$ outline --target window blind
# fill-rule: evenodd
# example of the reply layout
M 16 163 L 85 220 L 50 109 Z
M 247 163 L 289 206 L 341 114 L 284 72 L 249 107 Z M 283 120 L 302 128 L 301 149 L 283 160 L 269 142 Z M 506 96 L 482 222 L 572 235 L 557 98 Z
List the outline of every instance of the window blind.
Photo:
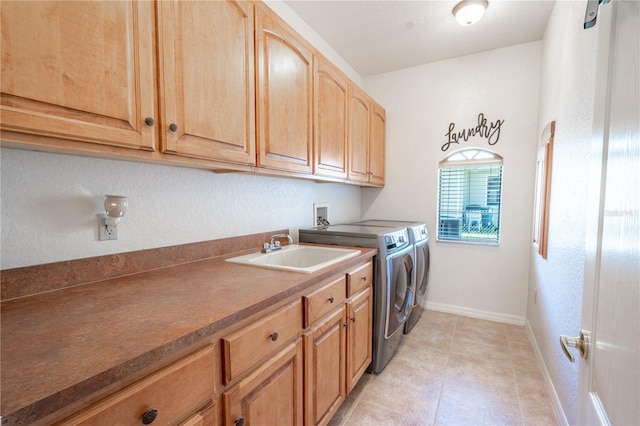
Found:
M 454 240 L 474 242 L 499 243 L 502 181 L 502 165 L 468 165 L 457 167 L 447 163 L 446 167 L 441 166 L 439 173 L 439 188 L 438 211 L 439 224 L 438 235 L 438 240 Z

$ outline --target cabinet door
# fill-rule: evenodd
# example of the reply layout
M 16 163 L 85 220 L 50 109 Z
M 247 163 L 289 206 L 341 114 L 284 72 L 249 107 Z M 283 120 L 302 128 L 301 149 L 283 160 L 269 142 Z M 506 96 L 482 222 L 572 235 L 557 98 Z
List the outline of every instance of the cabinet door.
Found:
M 346 310 L 344 306 L 336 310 L 322 321 L 307 331 L 304 336 L 305 366 L 305 425 L 327 424 L 345 399 L 345 354 L 346 350 L 345 315 Z
M 369 169 L 368 164 L 369 160 L 370 104 L 367 96 L 358 88 L 354 85 L 350 86 L 349 107 L 348 135 L 349 151 L 349 164 L 348 179 L 353 182 L 367 183 L 369 179 Z
M 147 150 L 153 150 L 155 146 L 155 128 L 145 124 L 145 117 L 155 117 L 154 38 L 153 3 L 145 1 L 112 2 L 108 1 L 65 2 L 61 1 L 15 1 L 2 3 L 1 25 L 2 29 L 1 50 L 2 65 L 0 117 L 2 131 L 55 138 L 45 143 L 54 146 L 65 144 L 70 140 Z M 12 136 L 5 133 L 4 138 L 10 140 Z
M 312 129 L 313 106 L 312 102 L 313 82 L 313 57 L 311 48 L 276 15 L 265 6 L 256 8 L 257 68 L 257 109 L 258 143 L 259 149 L 258 166 L 288 171 L 312 173 Z
M 372 292 L 370 286 L 347 301 L 347 319 L 349 323 L 347 339 L 347 372 L 346 379 L 347 393 L 351 392 L 360 378 L 364 374 L 372 359 Z
M 159 27 L 159 49 L 162 59 L 159 65 L 162 151 L 185 156 L 244 164 L 255 165 L 254 94 L 254 69 L 253 6 L 250 2 L 222 1 L 188 2 L 157 2 Z
M 314 141 L 314 174 L 345 179 L 347 175 L 347 111 L 348 97 L 346 76 L 322 56 L 318 55 L 316 59 L 315 86 Z
M 385 152 L 386 130 L 386 115 L 384 109 L 378 105 L 372 102 L 371 107 L 371 123 L 369 147 L 369 182 L 373 185 L 380 186 L 384 186 L 385 178 Z
M 302 390 L 303 383 L 302 366 L 302 338 L 289 345 L 282 351 L 266 362 L 257 370 L 234 386 L 227 392 L 223 396 L 225 407 L 225 425 L 234 426 L 243 418 L 245 426 L 301 425 L 303 417 Z

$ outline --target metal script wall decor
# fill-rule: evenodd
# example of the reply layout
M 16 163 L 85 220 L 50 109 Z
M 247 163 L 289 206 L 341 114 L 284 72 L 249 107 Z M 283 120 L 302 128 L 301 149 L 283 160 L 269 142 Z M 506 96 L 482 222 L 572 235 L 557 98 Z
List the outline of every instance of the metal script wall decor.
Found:
M 494 145 L 499 141 L 501 126 L 504 124 L 505 120 L 497 120 L 494 122 L 488 122 L 483 113 L 478 114 L 477 126 L 466 128 L 459 131 L 455 131 L 455 123 L 450 122 L 448 132 L 444 135 L 448 137 L 448 141 L 442 145 L 441 150 L 443 151 L 447 151 L 451 144 L 459 144 L 461 140 L 466 142 L 470 137 L 474 137 L 476 136 L 487 139 L 488 145 Z

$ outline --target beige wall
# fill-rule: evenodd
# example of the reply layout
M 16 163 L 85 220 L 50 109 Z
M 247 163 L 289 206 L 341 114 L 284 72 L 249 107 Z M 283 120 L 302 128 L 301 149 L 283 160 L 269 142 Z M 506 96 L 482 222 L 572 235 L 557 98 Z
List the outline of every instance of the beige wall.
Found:
M 365 78 L 365 89 L 386 108 L 387 116 L 387 173 L 385 189 L 363 189 L 362 213 L 367 218 L 400 219 L 426 221 L 433 239 L 431 244 L 432 260 L 427 307 L 518 324 L 525 323 L 529 258 L 529 248 L 536 153 L 538 98 L 541 42 L 533 42 Z M 504 158 L 503 208 L 501 223 L 501 241 L 499 246 L 477 245 L 436 242 L 437 216 L 438 163 L 453 150 L 474 146 L 491 149 Z M 474 137 L 442 152 L 450 122 L 455 123 L 457 129 L 476 126 L 478 113 L 483 113 L 488 121 L 504 120 L 498 142 L 491 147 L 485 138 Z

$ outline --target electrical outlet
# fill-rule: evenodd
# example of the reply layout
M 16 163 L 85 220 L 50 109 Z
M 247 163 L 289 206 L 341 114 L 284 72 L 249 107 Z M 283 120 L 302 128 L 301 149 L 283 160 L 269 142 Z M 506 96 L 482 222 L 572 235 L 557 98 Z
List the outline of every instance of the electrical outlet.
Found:
M 100 218 L 99 225 L 99 241 L 112 240 L 118 240 L 117 226 L 110 226 L 105 223 L 106 216 Z

